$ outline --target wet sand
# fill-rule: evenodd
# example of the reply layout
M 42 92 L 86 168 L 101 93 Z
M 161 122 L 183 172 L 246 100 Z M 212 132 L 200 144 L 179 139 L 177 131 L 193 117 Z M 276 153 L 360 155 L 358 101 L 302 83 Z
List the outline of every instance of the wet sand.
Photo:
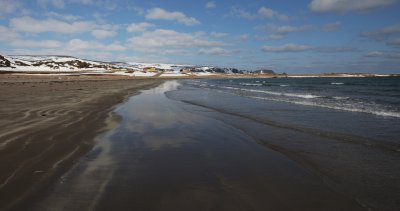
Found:
M 330 188 L 322 179 L 282 153 L 261 145 L 258 141 L 243 131 L 203 113 L 214 112 L 208 109 L 167 98 L 165 92 L 176 88 L 177 82 L 169 81 L 157 88 L 148 90 L 139 95 L 132 97 L 125 103 L 116 108 L 116 113 L 121 116 L 121 121 L 116 128 L 98 136 L 96 147 L 75 165 L 53 188 L 48 196 L 34 205 L 35 210 L 239 210 L 366 210 L 357 201 Z
M 118 119 L 111 112 L 117 104 L 121 103 L 129 96 L 136 94 L 141 90 L 150 88 L 160 84 L 162 80 L 148 79 L 128 79 L 124 77 L 104 77 L 100 76 L 90 77 L 81 76 L 77 77 L 55 76 L 20 76 L 5 74 L 0 74 L 0 81 L 0 210 L 29 210 L 32 204 L 44 196 L 54 183 L 59 182 L 62 175 L 75 163 L 93 147 L 95 136 L 103 131 L 113 128 L 116 124 Z

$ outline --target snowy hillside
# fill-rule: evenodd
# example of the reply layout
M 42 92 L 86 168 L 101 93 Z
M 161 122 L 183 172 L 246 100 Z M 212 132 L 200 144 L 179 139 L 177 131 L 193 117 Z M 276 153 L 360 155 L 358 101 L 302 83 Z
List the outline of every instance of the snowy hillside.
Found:
M 80 71 L 98 71 L 117 70 L 126 69 L 115 65 L 108 63 L 79 59 L 74 57 L 66 56 L 0 56 L 0 70 L 7 71 L 49 71 L 53 72 Z
M 126 62 L 108 62 L 92 61 L 69 56 L 57 56 L 53 55 L 45 56 L 30 56 L 26 55 L 10 56 L 0 55 L 0 71 L 31 73 L 68 73 L 90 74 L 94 73 L 99 74 L 113 74 L 131 76 L 154 76 L 169 77 L 192 76 L 206 76 L 220 74 L 243 74 L 250 73 L 247 71 L 239 70 L 235 68 L 226 68 L 188 65 L 178 64 L 150 63 Z
M 171 64 L 165 64 L 159 63 L 161 64 L 151 63 L 143 63 L 131 62 L 127 62 L 127 64 L 131 67 L 139 69 L 142 69 L 146 67 L 154 67 L 159 69 L 168 70 L 179 70 L 186 67 L 191 66 L 189 65 Z

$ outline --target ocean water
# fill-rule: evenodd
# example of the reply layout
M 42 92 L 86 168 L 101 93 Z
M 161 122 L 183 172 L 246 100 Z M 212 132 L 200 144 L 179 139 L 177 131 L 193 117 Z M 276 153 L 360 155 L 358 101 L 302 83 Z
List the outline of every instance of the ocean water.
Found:
M 374 210 L 396 210 L 400 204 L 400 78 L 277 78 L 263 79 L 252 79 L 190 80 L 180 82 L 181 86 L 176 90 L 165 93 L 169 98 L 197 106 L 202 109 L 190 111 L 221 121 L 243 132 L 254 139 L 259 144 L 283 154 L 295 161 L 323 180 L 330 188 L 356 201 L 367 209 Z
M 186 83 L 201 87 L 210 88 L 252 98 L 273 101 L 287 102 L 301 105 L 334 109 L 342 111 L 359 112 L 389 117 L 396 117 L 400 118 L 400 78 L 395 78 L 383 77 L 381 78 L 277 78 L 255 79 L 207 80 L 209 81 L 194 81 Z
M 224 112 L 232 112 L 250 118 L 254 118 L 273 125 L 298 130 L 304 130 L 329 136 L 337 136 L 342 139 L 346 139 L 367 144 L 374 144 L 378 146 L 391 148 L 400 151 L 400 78 L 269 78 L 263 79 L 257 78 L 255 79 L 193 80 L 181 82 L 182 86 L 174 93 L 168 93 L 170 97 L 190 103 L 217 109 Z

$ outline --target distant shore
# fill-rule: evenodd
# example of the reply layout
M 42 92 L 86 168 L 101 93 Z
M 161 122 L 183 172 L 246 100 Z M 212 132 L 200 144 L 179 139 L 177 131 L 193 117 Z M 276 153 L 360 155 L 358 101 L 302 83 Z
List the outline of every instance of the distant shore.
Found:
M 48 188 L 82 156 L 86 154 L 93 146 L 95 136 L 103 131 L 113 127 L 116 123 L 116 118 L 111 113 L 115 105 L 120 103 L 129 96 L 136 94 L 142 90 L 157 86 L 164 80 L 150 79 L 134 79 L 121 76 L 76 77 L 66 76 L 39 76 L 0 74 L 0 98 L 1 102 L 0 117 L 0 210 L 15 209 L 28 210 L 27 204 L 43 196 Z
M 100 73 L 80 71 L 62 71 L 58 72 L 40 71 L 0 71 L 0 75 L 19 76 L 31 76 L 56 77 L 60 76 L 65 77 L 71 77 L 78 78 L 78 76 L 82 76 L 88 78 L 102 78 L 119 79 L 123 78 L 130 79 L 135 78 L 139 79 L 152 78 L 180 79 L 184 79 L 219 78 L 300 78 L 323 77 L 338 77 L 342 78 L 365 77 L 400 77 L 400 74 L 388 74 L 366 73 L 335 73 L 301 74 L 285 74 L 287 73 L 279 74 L 238 74 L 216 73 L 209 74 L 205 75 L 187 74 L 182 74 L 178 76 L 171 74 L 171 77 L 167 74 L 158 74 L 154 76 L 135 76 L 123 75 L 123 72 L 118 73 Z

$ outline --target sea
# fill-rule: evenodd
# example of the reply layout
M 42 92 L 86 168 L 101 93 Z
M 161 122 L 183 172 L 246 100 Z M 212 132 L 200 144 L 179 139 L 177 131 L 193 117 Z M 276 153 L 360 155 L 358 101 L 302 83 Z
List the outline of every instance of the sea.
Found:
M 375 142 L 381 144 L 394 144 L 394 150 L 400 150 L 400 77 L 344 78 L 326 78 L 316 77 L 306 78 L 262 78 L 228 79 L 190 80 L 182 82 L 182 86 L 174 93 L 167 94 L 172 98 L 225 112 L 232 113 L 252 119 L 257 119 L 272 125 L 286 127 L 294 129 L 314 129 L 316 133 L 328 132 L 342 134 L 364 137 L 366 142 L 371 139 L 376 139 Z
M 271 78 L 241 79 L 201 80 L 185 83 L 200 87 L 207 88 L 243 96 L 254 99 L 283 102 L 307 106 L 334 109 L 340 111 L 358 112 L 386 117 L 395 117 L 400 118 L 400 77 L 392 77 L 350 78 L 322 78 Z

